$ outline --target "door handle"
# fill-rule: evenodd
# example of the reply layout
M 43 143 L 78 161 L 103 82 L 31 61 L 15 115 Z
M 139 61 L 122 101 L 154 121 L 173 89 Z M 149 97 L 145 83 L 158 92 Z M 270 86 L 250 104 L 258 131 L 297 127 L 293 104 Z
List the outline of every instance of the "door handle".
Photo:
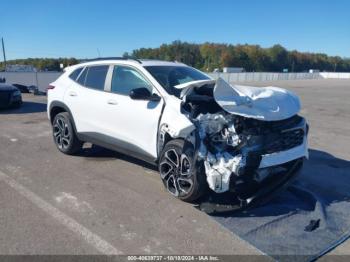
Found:
M 116 105 L 119 103 L 117 101 L 113 100 L 109 100 L 106 102 L 110 105 Z
M 73 96 L 71 97 L 77 96 L 77 93 L 73 91 L 70 91 L 69 94 L 69 96 Z

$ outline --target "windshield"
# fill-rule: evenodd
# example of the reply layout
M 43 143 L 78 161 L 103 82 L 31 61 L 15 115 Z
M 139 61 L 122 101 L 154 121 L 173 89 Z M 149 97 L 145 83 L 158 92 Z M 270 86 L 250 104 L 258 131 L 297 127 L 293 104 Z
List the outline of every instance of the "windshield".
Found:
M 204 74 L 197 70 L 193 68 L 185 66 L 146 66 L 145 68 L 163 87 L 169 94 L 179 97 L 181 90 L 174 87 L 177 85 L 198 80 L 209 80 L 210 78 Z

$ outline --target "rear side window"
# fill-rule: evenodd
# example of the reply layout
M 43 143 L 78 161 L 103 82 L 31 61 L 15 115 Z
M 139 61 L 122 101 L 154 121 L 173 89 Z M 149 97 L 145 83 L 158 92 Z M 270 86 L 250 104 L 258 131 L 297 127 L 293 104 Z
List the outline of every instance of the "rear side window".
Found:
M 69 76 L 69 78 L 70 78 L 75 81 L 76 81 L 76 80 L 83 68 L 81 68 L 83 67 L 79 68 L 73 71 Z
M 87 87 L 99 90 L 104 90 L 105 81 L 107 73 L 109 67 L 108 65 L 104 65 L 102 66 L 92 66 L 85 69 L 78 81 L 78 82 L 83 81 L 82 75 L 83 76 L 85 72 L 86 74 L 85 81 L 83 85 Z

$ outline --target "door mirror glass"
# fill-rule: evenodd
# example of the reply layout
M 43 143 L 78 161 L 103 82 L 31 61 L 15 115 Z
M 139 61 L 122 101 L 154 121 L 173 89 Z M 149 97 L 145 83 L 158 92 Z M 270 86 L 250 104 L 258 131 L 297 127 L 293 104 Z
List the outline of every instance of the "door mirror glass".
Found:
M 160 99 L 160 98 L 157 94 L 153 94 L 149 91 L 150 90 L 144 87 L 140 87 L 142 88 L 138 88 L 131 90 L 129 94 L 130 98 L 131 98 L 135 100 L 144 100 L 155 101 L 159 101 Z

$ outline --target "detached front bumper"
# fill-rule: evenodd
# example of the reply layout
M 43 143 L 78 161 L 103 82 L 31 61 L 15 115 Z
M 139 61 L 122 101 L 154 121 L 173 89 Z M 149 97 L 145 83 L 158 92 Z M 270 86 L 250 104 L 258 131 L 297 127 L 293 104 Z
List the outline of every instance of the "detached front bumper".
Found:
M 247 187 L 240 191 L 239 197 L 241 207 L 251 206 L 255 203 L 268 200 L 268 198 L 287 186 L 298 174 L 303 164 L 304 159 L 308 159 L 308 144 L 307 139 L 309 128 L 304 118 L 296 125 L 290 128 L 281 131 L 282 141 L 286 145 L 290 144 L 290 141 L 282 135 L 285 134 L 292 134 L 286 137 L 295 141 L 300 141 L 302 138 L 302 143 L 286 150 L 261 155 L 261 159 L 257 169 L 256 170 L 256 174 L 265 170 L 281 170 L 264 178 L 262 177 L 260 181 L 252 184 L 248 183 Z M 298 135 L 294 136 L 292 133 L 304 135 L 298 138 Z M 293 144 L 292 140 L 291 144 Z
M 279 173 L 267 178 L 260 183 L 250 187 L 250 188 L 239 194 L 231 192 L 227 192 L 222 194 L 211 194 L 208 199 L 199 204 L 197 208 L 206 213 L 213 215 L 217 214 L 237 211 L 247 209 L 266 202 L 268 201 L 279 192 L 283 190 L 291 184 L 299 174 L 302 167 L 304 158 L 300 158 L 286 163 L 283 165 L 289 165 L 287 173 Z
M 305 136 L 304 139 L 303 144 L 289 150 L 275 153 L 263 155 L 262 156 L 260 163 L 259 168 L 265 168 L 267 167 L 279 165 L 302 157 L 308 158 L 308 146 L 307 139 Z
M 300 158 L 286 163 L 284 165 L 288 166 L 288 171 L 285 173 L 277 173 L 272 176 L 267 178 L 261 182 L 258 186 L 257 190 L 252 192 L 246 192 L 243 196 L 239 198 L 240 200 L 240 206 L 243 207 L 253 206 L 259 203 L 268 201 L 270 198 L 278 192 L 286 188 L 298 175 L 303 165 L 304 158 Z
M 308 130 L 308 126 L 305 120 L 304 118 L 298 125 L 290 129 L 282 131 L 285 132 L 293 132 L 295 129 L 296 133 L 299 129 L 303 130 L 304 135 L 303 142 L 302 144 L 292 148 L 288 150 L 267 154 L 262 155 L 260 163 L 259 168 L 264 168 L 272 166 L 280 165 L 299 158 L 308 158 L 308 147 L 307 138 Z

